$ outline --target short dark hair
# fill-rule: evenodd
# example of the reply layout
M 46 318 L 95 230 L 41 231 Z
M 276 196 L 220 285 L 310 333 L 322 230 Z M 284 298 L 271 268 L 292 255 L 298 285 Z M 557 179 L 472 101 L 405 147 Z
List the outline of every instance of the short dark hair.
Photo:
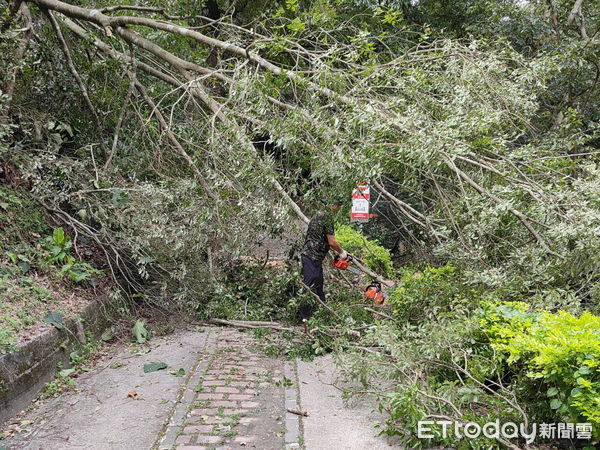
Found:
M 337 205 L 341 206 L 343 205 L 345 201 L 345 197 L 343 196 L 332 196 L 328 197 L 325 197 L 320 199 L 321 203 L 327 206 L 333 206 Z

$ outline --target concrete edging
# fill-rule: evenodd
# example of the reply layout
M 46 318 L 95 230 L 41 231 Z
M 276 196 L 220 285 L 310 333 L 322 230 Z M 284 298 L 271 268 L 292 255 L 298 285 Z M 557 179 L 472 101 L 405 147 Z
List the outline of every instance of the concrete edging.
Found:
M 284 367 L 284 377 L 292 381 L 291 385 L 285 385 L 285 406 L 286 410 L 285 417 L 285 449 L 287 450 L 303 448 L 302 441 L 302 435 L 301 416 L 291 413 L 287 409 L 296 410 L 301 410 L 299 390 L 299 381 L 297 373 L 297 362 L 295 359 L 292 361 L 286 361 Z
M 0 423 L 4 422 L 30 404 L 43 388 L 45 383 L 53 379 L 59 362 L 67 366 L 69 362 L 69 355 L 75 349 L 86 343 L 86 332 L 90 332 L 96 337 L 102 332 L 107 323 L 103 313 L 106 308 L 106 300 L 96 300 L 89 303 L 77 315 L 64 317 L 64 325 L 67 330 L 60 331 L 53 326 L 26 344 L 19 346 L 17 350 L 0 356 Z
M 193 403 L 196 392 L 195 389 L 203 378 L 212 357 L 212 352 L 219 334 L 221 330 L 214 330 L 208 329 L 205 333 L 202 350 L 198 355 L 190 373 L 180 388 L 177 398 L 174 405 L 171 409 L 167 419 L 163 424 L 161 432 L 152 447 L 153 450 L 169 450 L 175 447 L 175 441 L 183 429 L 183 424 L 190 407 Z

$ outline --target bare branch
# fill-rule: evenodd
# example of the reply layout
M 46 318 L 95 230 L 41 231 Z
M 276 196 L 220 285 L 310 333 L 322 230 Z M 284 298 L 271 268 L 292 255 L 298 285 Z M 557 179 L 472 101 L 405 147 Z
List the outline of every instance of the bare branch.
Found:
M 567 19 L 567 24 L 570 25 L 572 24 L 576 17 L 578 15 L 581 13 L 581 9 L 583 2 L 583 0 L 576 0 Z
M 116 152 L 117 144 L 118 144 L 119 134 L 131 97 L 133 93 L 134 87 L 133 83 L 130 83 L 125 99 L 123 103 L 121 111 L 118 119 L 113 138 L 113 141 L 110 153 L 106 160 L 104 165 L 103 170 L 105 173 L 108 169 Z

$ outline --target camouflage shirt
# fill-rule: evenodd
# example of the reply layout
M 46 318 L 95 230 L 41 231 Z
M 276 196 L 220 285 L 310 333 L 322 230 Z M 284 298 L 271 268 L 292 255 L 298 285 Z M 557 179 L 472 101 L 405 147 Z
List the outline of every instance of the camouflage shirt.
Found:
M 323 261 L 329 250 L 329 244 L 327 240 L 327 235 L 334 235 L 334 225 L 333 216 L 324 212 L 318 212 L 310 221 L 308 227 L 304 246 L 302 254 L 316 261 Z

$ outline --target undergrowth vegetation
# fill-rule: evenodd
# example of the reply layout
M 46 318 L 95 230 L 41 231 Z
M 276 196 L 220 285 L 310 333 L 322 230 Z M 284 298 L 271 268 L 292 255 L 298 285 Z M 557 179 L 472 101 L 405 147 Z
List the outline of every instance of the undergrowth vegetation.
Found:
M 418 265 L 393 268 L 389 251 L 382 248 L 372 251 L 377 244 L 351 226 L 338 224 L 336 229 L 345 248 L 363 258 L 373 268 L 389 267 L 388 273 L 398 284 L 384 307 L 377 310 L 361 293 L 362 278 L 354 285 L 347 285 L 333 268 L 326 268 L 338 281 L 331 279 L 326 286 L 329 309 L 315 303 L 317 312 L 310 322 L 313 339 L 300 338 L 296 332 L 257 330 L 256 335 L 267 342 L 266 351 L 275 356 L 310 358 L 325 353 L 334 352 L 345 379 L 352 387 L 347 390 L 348 397 L 372 394 L 387 417 L 380 432 L 400 439 L 408 447 L 421 448 L 436 445 L 451 447 L 464 445 L 464 440 L 444 432 L 440 426 L 433 426 L 434 439 L 417 439 L 419 422 L 438 417 L 463 423 L 473 422 L 483 426 L 490 422 L 526 424 L 559 423 L 587 423 L 599 431 L 600 393 L 600 317 L 571 302 L 565 311 L 548 302 L 543 307 L 509 298 L 505 290 L 475 283 L 457 266 L 450 264 L 439 266 Z M 315 300 L 301 287 L 298 263 L 290 262 L 271 269 L 256 261 L 233 266 L 219 297 L 200 309 L 202 317 L 249 320 L 272 320 L 290 324 L 299 323 L 296 314 L 298 303 Z M 469 441 L 469 448 L 487 448 L 502 445 L 503 441 L 482 436 Z M 517 299 L 527 298 L 527 292 L 511 293 Z
M 31 196 L 22 190 L 0 186 L 0 209 L 4 210 L 0 217 L 0 317 L 0 351 L 9 351 L 15 349 L 16 343 L 49 312 L 70 313 L 86 300 L 82 298 L 73 299 L 74 294 L 80 297 L 88 297 L 85 288 L 94 288 L 104 273 L 74 255 L 73 242 L 62 227 L 53 228 L 48 224 L 48 220 Z M 92 255 L 89 249 L 80 242 L 79 250 L 88 257 Z M 73 292 L 75 287 L 79 288 L 79 292 Z
M 423 270 L 405 270 L 400 287 L 391 297 L 393 320 L 383 320 L 368 328 L 363 338 L 337 354 L 349 380 L 358 380 L 357 392 L 376 392 L 381 409 L 389 414 L 382 431 L 390 435 L 400 436 L 407 445 L 420 448 L 432 445 L 455 446 L 464 444 L 461 440 L 442 432 L 442 426 L 433 427 L 434 439 L 417 439 L 419 421 L 437 417 L 461 423 L 474 422 L 481 426 L 494 421 L 531 424 L 552 423 L 587 423 L 592 425 L 598 439 L 600 401 L 598 361 L 600 356 L 600 317 L 576 308 L 571 312 L 561 310 L 554 312 L 533 308 L 528 303 L 501 301 L 499 293 L 488 289 L 475 289 L 462 278 L 455 268 L 446 266 L 439 268 L 428 267 Z M 481 448 L 500 444 L 482 436 L 477 440 L 469 440 L 470 448 Z
M 335 234 L 336 238 L 342 247 L 351 254 L 360 258 L 374 271 L 384 276 L 391 276 L 393 269 L 390 251 L 379 244 L 376 240 L 368 239 L 358 231 L 348 225 L 338 225 L 335 230 Z

